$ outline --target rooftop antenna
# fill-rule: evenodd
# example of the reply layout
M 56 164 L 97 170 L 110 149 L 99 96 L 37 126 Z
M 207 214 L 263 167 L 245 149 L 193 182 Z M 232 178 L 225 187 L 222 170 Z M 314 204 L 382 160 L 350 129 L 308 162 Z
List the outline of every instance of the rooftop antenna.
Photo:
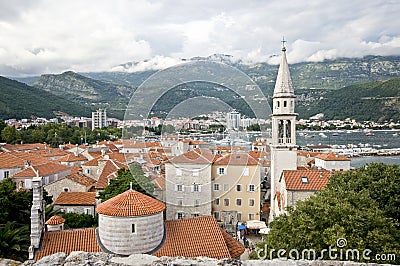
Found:
M 286 42 L 283 35 L 282 39 L 281 43 L 282 41 L 282 50 L 283 52 L 286 51 L 285 44 L 287 41 Z

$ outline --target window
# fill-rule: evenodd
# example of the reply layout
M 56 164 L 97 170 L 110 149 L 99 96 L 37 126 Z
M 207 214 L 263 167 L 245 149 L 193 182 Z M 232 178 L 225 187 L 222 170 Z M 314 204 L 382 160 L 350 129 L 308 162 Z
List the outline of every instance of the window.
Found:
M 5 171 L 4 174 L 4 178 L 8 178 L 9 176 L 9 171 Z
M 58 179 L 58 174 L 55 174 L 54 176 L 54 180 L 57 181 Z
M 237 220 L 240 221 L 242 220 L 242 214 L 241 213 L 237 213 Z
M 178 212 L 177 215 L 177 219 L 183 219 L 184 217 L 184 213 L 182 212 Z
M 214 201 L 215 206 L 216 205 L 219 205 L 220 203 L 220 199 L 218 198 L 217 197 Z
M 240 192 L 242 189 L 241 184 L 237 184 L 236 187 L 236 191 Z
M 193 187 L 193 191 L 195 192 L 199 192 L 200 191 L 200 187 L 199 184 L 194 184 Z
M 287 107 L 287 101 L 284 101 L 283 103 L 284 107 Z
M 183 204 L 183 199 L 178 199 L 177 201 L 179 206 L 182 206 Z
M 280 101 L 277 101 L 277 107 L 280 107 Z
M 67 208 L 67 213 L 71 213 L 74 212 L 74 208 Z
M 30 179 L 25 179 L 24 186 L 25 188 L 30 189 L 32 188 L 32 180 Z
M 191 216 L 194 217 L 199 217 L 199 213 L 192 213 Z
M 199 177 L 199 170 L 193 170 L 192 175 L 197 177 L 198 175 Z
M 64 187 L 63 190 L 65 192 L 69 192 L 70 191 L 68 187 Z
M 89 208 L 84 208 L 84 213 L 88 215 L 91 215 L 91 209 Z
M 225 184 L 223 185 L 224 187 L 224 191 L 228 191 L 229 189 L 229 184 Z
M 182 176 L 182 170 L 180 169 L 176 169 L 176 176 Z
M 214 184 L 214 191 L 219 191 L 220 189 L 220 188 L 219 184 Z
M 49 177 L 47 175 L 45 178 L 45 184 L 48 184 L 49 182 Z
M 216 220 L 219 220 L 220 218 L 219 219 L 220 215 L 219 217 L 219 212 L 214 212 L 214 216 Z
M 254 206 L 255 204 L 255 200 L 253 199 L 249 199 L 249 206 Z
M 136 233 L 136 228 L 135 224 L 132 224 L 131 227 L 131 233 Z
M 254 220 L 254 214 L 248 214 L 249 218 L 249 220 Z
M 221 167 L 219 168 L 218 169 L 218 174 L 221 175 L 225 175 L 226 173 L 226 168 Z
M 86 169 L 86 173 L 89 174 L 90 174 L 90 169 Z
M 254 184 L 250 184 L 248 188 L 248 191 L 253 192 L 255 191 L 255 185 Z
M 197 198 L 194 202 L 194 206 L 197 207 L 200 205 L 200 200 L 198 199 Z
M 224 199 L 224 206 L 229 206 L 230 202 L 230 200 L 228 199 Z
M 243 170 L 242 175 L 245 176 L 249 176 L 249 168 L 245 167 Z
M 307 184 L 308 182 L 308 178 L 306 176 L 302 176 L 304 177 L 301 177 L 301 180 L 303 184 Z
M 180 192 L 184 191 L 184 186 L 180 184 L 176 185 L 176 191 L 180 191 Z
M 242 204 L 242 199 L 236 199 L 236 204 L 237 206 L 241 206 Z

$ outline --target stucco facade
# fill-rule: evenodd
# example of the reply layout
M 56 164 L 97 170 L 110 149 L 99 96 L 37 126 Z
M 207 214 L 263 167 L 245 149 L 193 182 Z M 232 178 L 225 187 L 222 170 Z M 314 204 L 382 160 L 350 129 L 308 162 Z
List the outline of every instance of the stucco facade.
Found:
M 260 220 L 260 167 L 258 164 L 254 165 L 231 165 L 213 165 L 212 174 L 212 188 L 213 200 L 212 207 L 213 213 L 217 220 L 221 220 L 221 211 L 236 211 L 238 215 L 238 222 L 245 222 L 249 220 Z

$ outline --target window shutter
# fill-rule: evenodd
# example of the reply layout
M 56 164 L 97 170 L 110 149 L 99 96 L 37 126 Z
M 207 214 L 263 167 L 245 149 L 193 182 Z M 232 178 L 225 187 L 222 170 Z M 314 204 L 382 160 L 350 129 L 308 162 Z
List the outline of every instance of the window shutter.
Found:
M 198 185 L 198 191 L 201 192 L 202 185 Z

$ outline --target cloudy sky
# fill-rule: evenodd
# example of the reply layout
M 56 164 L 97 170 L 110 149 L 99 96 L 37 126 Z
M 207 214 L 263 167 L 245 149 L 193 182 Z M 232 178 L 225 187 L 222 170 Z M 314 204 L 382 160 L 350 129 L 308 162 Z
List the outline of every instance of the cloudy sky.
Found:
M 45 73 L 58 73 L 68 70 L 80 72 L 89 71 L 105 71 L 118 69 L 119 64 L 150 59 L 147 63 L 141 64 L 135 69 L 161 68 L 175 64 L 181 58 L 187 58 L 195 56 L 206 56 L 216 53 L 230 54 L 247 62 L 255 62 L 266 61 L 272 63 L 277 63 L 272 55 L 280 53 L 282 35 L 287 41 L 289 63 L 305 61 L 317 61 L 339 57 L 359 57 L 365 55 L 400 55 L 400 0 L 376 0 L 372 1 L 358 0 L 306 0 L 285 1 L 273 0 L 189 0 L 154 1 L 146 0 L 13 0 L 0 0 L 0 75 L 17 76 L 35 75 Z

